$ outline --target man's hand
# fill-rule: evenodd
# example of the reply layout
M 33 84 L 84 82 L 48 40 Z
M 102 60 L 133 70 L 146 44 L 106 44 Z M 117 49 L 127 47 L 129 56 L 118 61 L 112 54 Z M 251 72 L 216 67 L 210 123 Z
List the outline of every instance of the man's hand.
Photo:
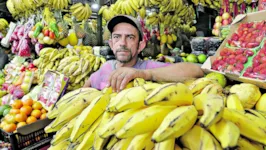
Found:
M 113 90 L 113 91 L 118 92 L 124 89 L 128 83 L 132 80 L 136 78 L 142 78 L 147 79 L 149 75 L 148 76 L 148 72 L 144 70 L 140 70 L 132 68 L 126 67 L 122 67 L 113 71 L 109 77 L 109 82 L 108 86 L 111 86 Z

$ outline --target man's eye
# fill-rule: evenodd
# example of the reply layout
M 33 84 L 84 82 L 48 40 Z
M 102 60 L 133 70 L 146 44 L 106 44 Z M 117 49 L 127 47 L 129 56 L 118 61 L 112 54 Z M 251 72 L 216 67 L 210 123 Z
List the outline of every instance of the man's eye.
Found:
M 134 37 L 133 36 L 129 36 L 129 39 L 134 39 Z

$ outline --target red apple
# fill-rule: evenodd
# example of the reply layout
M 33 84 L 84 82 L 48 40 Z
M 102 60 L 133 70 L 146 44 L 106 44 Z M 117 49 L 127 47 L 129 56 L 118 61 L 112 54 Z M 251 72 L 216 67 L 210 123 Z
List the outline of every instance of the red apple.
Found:
M 229 21 L 227 20 L 223 20 L 222 23 L 223 26 L 229 25 Z

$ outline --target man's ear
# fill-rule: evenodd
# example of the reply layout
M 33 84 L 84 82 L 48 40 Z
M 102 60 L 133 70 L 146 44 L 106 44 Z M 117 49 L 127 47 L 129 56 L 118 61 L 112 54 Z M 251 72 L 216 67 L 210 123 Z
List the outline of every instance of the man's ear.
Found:
M 146 46 L 146 42 L 143 40 L 139 42 L 138 55 Z

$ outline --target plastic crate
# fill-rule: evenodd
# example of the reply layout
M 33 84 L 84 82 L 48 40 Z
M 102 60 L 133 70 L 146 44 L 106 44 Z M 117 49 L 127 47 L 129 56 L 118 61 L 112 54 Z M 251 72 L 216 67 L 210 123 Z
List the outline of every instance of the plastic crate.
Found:
M 28 150 L 39 149 L 44 146 L 49 144 L 53 137 L 54 133 L 48 133 L 50 134 L 45 133 L 44 128 L 53 120 L 45 119 L 43 120 L 39 120 L 31 124 L 18 128 L 16 133 L 8 133 L 2 130 L 0 130 L 0 137 L 2 141 L 9 142 L 11 145 L 12 150 Z

